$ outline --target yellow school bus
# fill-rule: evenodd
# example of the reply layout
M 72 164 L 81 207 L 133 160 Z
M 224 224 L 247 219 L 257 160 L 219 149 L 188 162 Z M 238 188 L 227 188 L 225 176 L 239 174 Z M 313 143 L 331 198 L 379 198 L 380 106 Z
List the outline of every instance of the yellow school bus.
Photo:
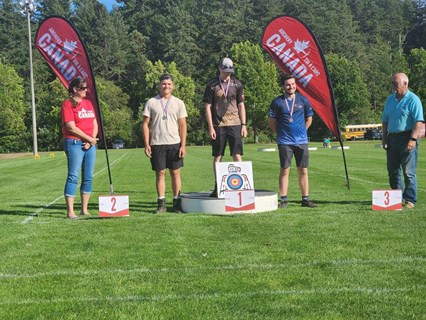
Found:
M 342 137 L 343 139 L 347 140 L 356 141 L 354 140 L 364 139 L 364 133 L 369 129 L 382 129 L 382 125 L 381 123 L 379 124 L 366 124 L 352 125 L 348 125 L 341 129 Z

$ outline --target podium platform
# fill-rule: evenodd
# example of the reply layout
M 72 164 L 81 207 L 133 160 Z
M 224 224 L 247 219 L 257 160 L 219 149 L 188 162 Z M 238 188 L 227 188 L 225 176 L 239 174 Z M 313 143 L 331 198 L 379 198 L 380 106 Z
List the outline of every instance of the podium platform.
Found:
M 256 213 L 260 212 L 273 211 L 278 208 L 278 198 L 276 192 L 265 190 L 255 190 L 255 210 L 241 211 L 225 212 L 225 199 L 222 199 L 209 197 L 211 191 L 207 192 L 193 192 L 181 194 L 181 205 L 184 213 L 203 213 L 210 214 L 231 215 L 243 213 Z

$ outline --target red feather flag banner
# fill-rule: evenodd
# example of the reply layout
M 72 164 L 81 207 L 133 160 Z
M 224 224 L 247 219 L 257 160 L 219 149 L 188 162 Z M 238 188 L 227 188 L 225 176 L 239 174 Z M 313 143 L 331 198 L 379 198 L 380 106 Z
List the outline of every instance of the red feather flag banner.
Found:
M 281 16 L 274 19 L 268 24 L 263 33 L 262 42 L 263 49 L 270 55 L 284 73 L 293 74 L 296 78 L 298 90 L 309 99 L 315 111 L 329 129 L 339 140 L 342 151 L 343 158 L 346 176 L 346 183 L 349 189 L 349 180 L 343 144 L 337 111 L 335 104 L 333 89 L 323 54 L 318 42 L 309 27 L 295 17 L 289 16 Z
M 68 90 L 69 84 L 74 78 L 81 77 L 86 81 L 88 89 L 86 98 L 91 101 L 96 111 L 100 137 L 103 139 L 110 182 L 110 192 L 113 192 L 112 181 L 108 156 L 107 146 L 98 99 L 95 80 L 92 70 L 91 64 L 85 47 L 75 27 L 63 17 L 55 16 L 51 16 L 42 21 L 37 31 L 35 39 L 35 46 L 45 59 L 48 64 L 64 86 Z

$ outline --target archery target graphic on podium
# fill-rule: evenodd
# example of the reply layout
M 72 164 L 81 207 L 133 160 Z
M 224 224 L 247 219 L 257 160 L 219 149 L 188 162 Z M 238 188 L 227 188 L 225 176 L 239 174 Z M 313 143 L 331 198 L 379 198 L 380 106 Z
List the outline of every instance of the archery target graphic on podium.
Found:
M 216 163 L 216 175 L 218 191 L 218 198 L 225 198 L 225 207 L 226 211 L 230 211 L 253 210 L 255 207 L 255 203 L 254 186 L 252 170 L 252 162 L 222 162 Z
M 252 162 L 248 161 L 244 162 L 219 162 L 215 164 L 216 168 L 216 182 L 218 189 L 218 198 L 225 198 L 225 191 L 230 190 L 234 191 L 239 190 L 254 190 L 253 176 L 252 171 Z
M 245 175 L 244 178 L 240 175 L 236 174 L 232 174 L 227 177 L 227 181 L 226 183 L 230 190 L 240 190 L 243 185 L 244 179 L 247 179 Z

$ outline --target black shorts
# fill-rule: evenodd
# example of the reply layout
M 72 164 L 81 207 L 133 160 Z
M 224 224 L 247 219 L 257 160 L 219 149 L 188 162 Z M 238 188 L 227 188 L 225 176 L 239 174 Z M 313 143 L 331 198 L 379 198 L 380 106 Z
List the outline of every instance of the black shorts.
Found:
M 291 166 L 292 157 L 294 156 L 296 160 L 296 166 L 298 167 L 307 168 L 309 164 L 309 153 L 308 144 L 304 144 L 300 145 L 278 145 L 279 150 L 280 166 L 282 168 L 287 168 Z
M 216 157 L 219 156 L 224 156 L 225 149 L 228 141 L 230 148 L 230 155 L 232 156 L 236 154 L 243 155 L 243 144 L 241 134 L 241 125 L 237 125 L 233 126 L 222 126 L 224 127 L 216 126 L 214 127 L 216 134 L 216 139 L 212 141 L 212 156 Z
M 180 144 L 174 144 L 172 145 L 157 145 L 151 146 L 151 158 L 150 158 L 153 171 L 158 171 L 163 170 L 167 168 L 173 170 L 179 169 L 179 168 L 183 167 L 183 158 L 180 158 L 179 155 Z

